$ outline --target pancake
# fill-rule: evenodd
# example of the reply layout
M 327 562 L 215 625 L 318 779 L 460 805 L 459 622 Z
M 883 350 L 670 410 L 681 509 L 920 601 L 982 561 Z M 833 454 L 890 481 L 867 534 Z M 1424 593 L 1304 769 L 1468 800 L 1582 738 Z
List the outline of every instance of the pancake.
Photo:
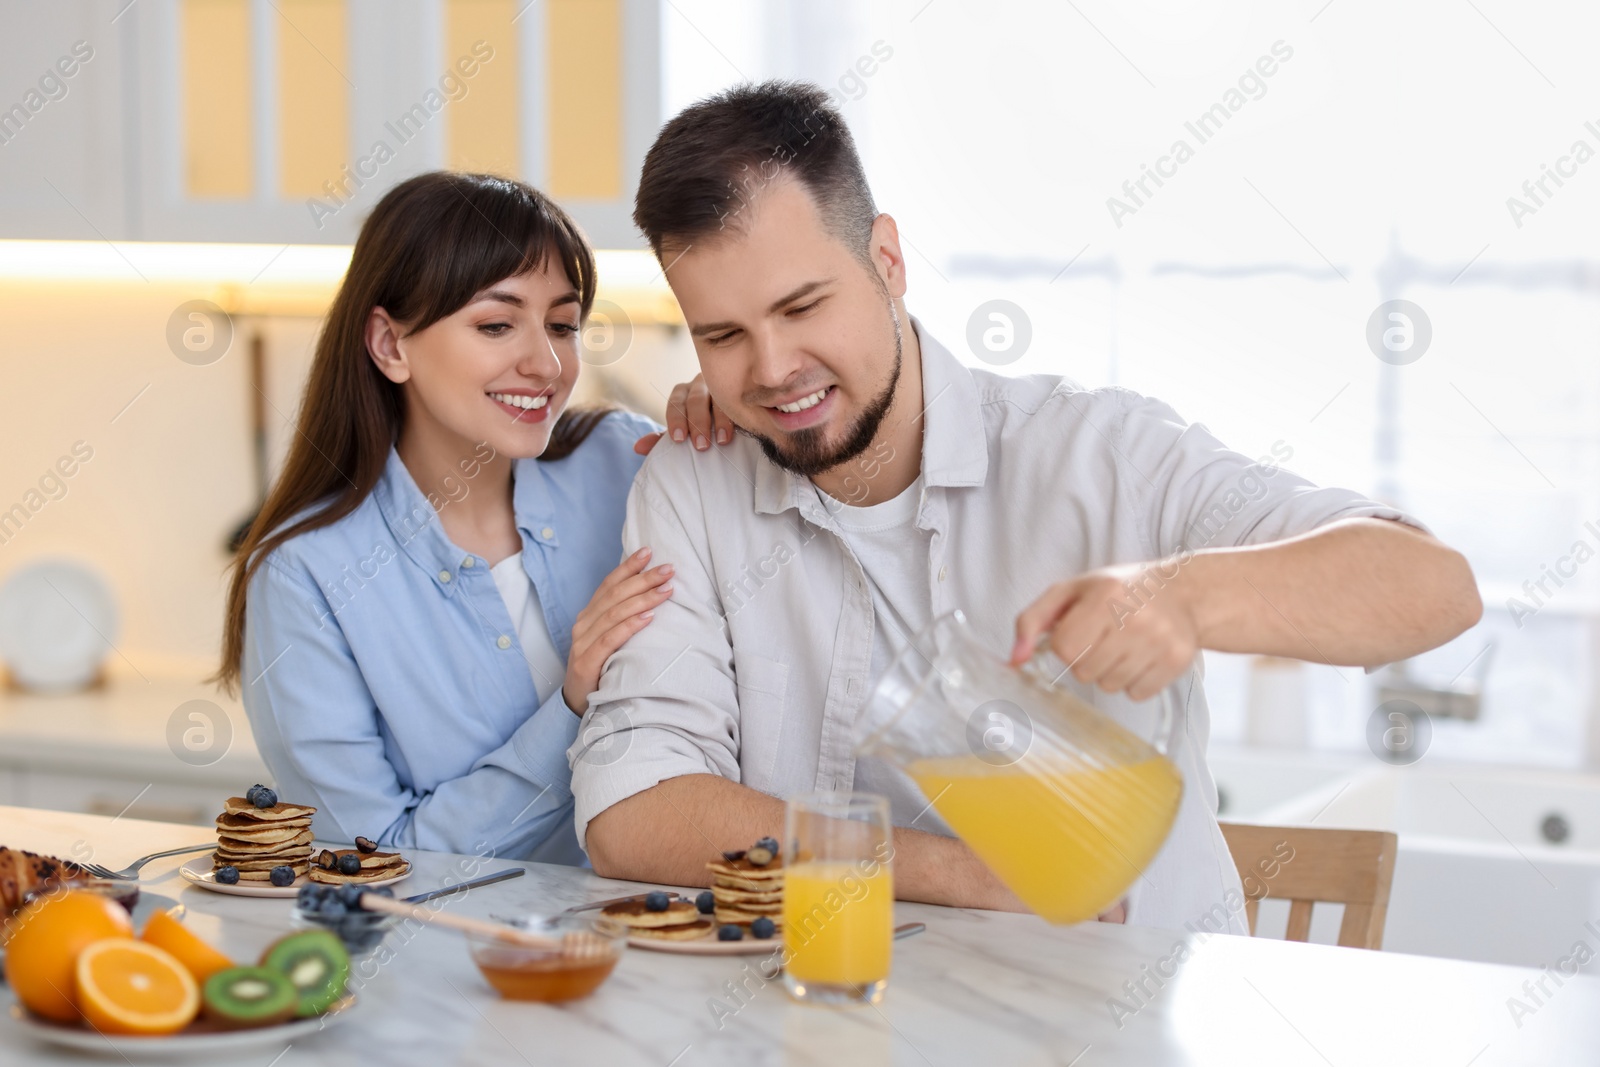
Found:
M 764 917 L 772 919 L 776 924 L 781 917 L 782 909 L 781 905 L 762 906 L 762 910 L 739 908 L 726 908 L 719 905 L 713 913 L 718 923 L 745 924 L 752 922 L 757 918 Z M 770 906 L 771 910 L 764 910 Z
M 356 855 L 360 861 L 362 870 L 365 871 L 402 866 L 407 862 L 400 853 L 387 853 L 379 852 L 363 853 L 355 849 L 332 850 L 333 861 L 337 864 L 338 859 L 346 855 Z M 325 856 L 319 852 L 319 866 Z M 329 849 L 322 852 L 327 853 Z
M 232 831 L 219 831 L 218 840 L 221 845 L 243 849 L 256 849 L 295 846 L 309 847 L 312 839 L 312 831 L 308 828 L 291 829 L 284 832 L 269 832 L 257 835 L 241 836 Z
M 782 886 L 781 878 L 760 880 L 748 878 L 738 874 L 719 874 L 714 875 L 713 888 L 719 887 L 735 889 L 759 893 L 781 892 Z
M 252 849 L 262 845 L 284 845 L 290 841 L 299 845 L 310 840 L 310 825 L 292 825 L 283 829 L 257 830 L 219 830 L 215 833 L 219 841 L 235 841 Z
M 645 928 L 635 927 L 630 930 L 630 936 L 658 940 L 684 941 L 707 938 L 713 934 L 716 924 L 711 919 L 700 919 L 689 923 L 665 927 Z
M 280 819 L 274 822 L 259 822 L 249 819 L 222 814 L 216 818 L 216 833 L 238 833 L 238 835 L 250 835 L 250 833 L 265 833 L 271 830 L 303 830 L 310 829 L 310 819 Z
M 782 903 L 783 893 L 781 888 L 760 892 L 728 887 L 715 883 L 711 888 L 715 901 L 720 904 L 742 905 L 751 904 L 765 904 Z
M 720 876 L 735 876 L 749 880 L 760 881 L 781 880 L 784 866 L 783 859 L 777 856 L 765 866 L 756 866 L 743 856 L 733 861 L 722 859 L 707 862 L 707 869 Z
M 292 842 L 258 848 L 246 847 L 236 847 L 226 842 L 219 842 L 216 853 L 226 857 L 240 859 L 250 859 L 269 858 L 275 856 L 291 856 L 302 859 L 310 859 L 312 847 L 308 844 Z
M 241 834 L 257 833 L 275 829 L 295 828 L 300 829 L 309 828 L 312 824 L 311 818 L 297 818 L 265 822 L 254 821 L 244 818 L 237 818 L 224 815 L 216 817 L 215 823 L 217 831 Z
M 241 881 L 257 881 L 266 882 L 270 880 L 271 865 L 264 870 L 240 870 L 239 875 Z M 294 871 L 296 878 L 306 876 L 308 869 L 307 865 L 301 864 L 299 865 L 290 865 Z
M 310 865 L 304 856 L 298 858 L 278 856 L 273 859 L 213 859 L 210 870 L 215 870 L 219 867 L 233 867 L 241 873 L 251 870 L 271 870 L 275 867 L 296 867 L 303 870 L 310 869 Z
M 409 873 L 410 867 L 409 863 L 403 862 L 399 867 L 385 867 L 362 871 L 354 875 L 346 875 L 334 870 L 330 870 L 314 865 L 309 867 L 309 876 L 312 882 L 333 884 L 367 883 L 401 877 Z
M 214 850 L 213 855 L 221 861 L 232 863 L 243 862 L 265 862 L 269 861 L 311 863 L 310 849 L 304 846 L 292 848 L 261 852 L 241 852 L 220 848 Z
M 219 816 L 219 820 L 227 818 L 244 818 L 257 823 L 284 821 L 294 819 L 303 819 L 309 823 L 310 817 L 318 810 L 314 807 L 280 802 L 267 808 L 257 808 L 254 804 L 242 797 L 230 797 L 225 802 L 223 815 Z
M 698 908 L 692 901 L 672 900 L 665 911 L 654 912 L 647 910 L 644 899 L 640 898 L 607 906 L 600 912 L 603 916 L 621 921 L 634 929 L 657 929 L 682 925 L 694 922 L 699 918 Z

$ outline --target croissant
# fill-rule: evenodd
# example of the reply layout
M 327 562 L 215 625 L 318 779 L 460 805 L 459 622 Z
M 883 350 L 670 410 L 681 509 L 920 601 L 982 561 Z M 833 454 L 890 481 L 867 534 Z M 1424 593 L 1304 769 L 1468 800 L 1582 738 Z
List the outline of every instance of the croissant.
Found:
M 66 882 L 88 880 L 88 875 L 76 864 L 53 857 L 0 846 L 0 923 L 4 923 L 26 902 L 30 894 L 40 893 Z

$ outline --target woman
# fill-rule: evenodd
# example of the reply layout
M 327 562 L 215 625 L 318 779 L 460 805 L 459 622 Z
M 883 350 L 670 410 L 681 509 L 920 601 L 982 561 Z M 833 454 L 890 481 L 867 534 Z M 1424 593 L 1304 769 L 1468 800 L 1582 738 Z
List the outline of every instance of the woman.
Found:
M 431 173 L 402 182 L 381 200 L 363 227 L 319 342 L 286 465 L 233 564 L 219 682 L 242 693 L 255 738 L 284 800 L 317 806 L 316 835 L 345 842 L 362 835 L 385 845 L 578 863 L 566 754 L 605 661 L 671 593 L 671 565 L 649 566 L 648 549 L 616 566 L 627 493 L 640 463 L 635 440 L 659 429 L 646 418 L 617 411 L 565 411 L 580 368 L 579 333 L 595 296 L 594 255 L 570 218 L 544 195 L 521 183 L 491 176 Z M 674 391 L 673 437 L 684 439 L 684 386 Z M 700 388 L 696 446 L 710 429 Z M 732 437 L 719 419 L 718 441 Z

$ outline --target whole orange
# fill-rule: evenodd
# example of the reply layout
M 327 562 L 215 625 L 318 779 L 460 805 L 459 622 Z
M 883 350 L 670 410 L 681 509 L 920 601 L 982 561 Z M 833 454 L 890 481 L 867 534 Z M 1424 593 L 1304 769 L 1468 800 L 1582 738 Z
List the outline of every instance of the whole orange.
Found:
M 75 968 L 78 955 L 87 945 L 105 938 L 134 936 L 128 913 L 114 901 L 94 892 L 68 890 L 54 892 L 28 904 L 13 919 L 13 932 L 6 946 L 5 977 L 20 1003 L 41 1016 L 64 1022 L 77 1022 L 80 1017 L 75 998 Z

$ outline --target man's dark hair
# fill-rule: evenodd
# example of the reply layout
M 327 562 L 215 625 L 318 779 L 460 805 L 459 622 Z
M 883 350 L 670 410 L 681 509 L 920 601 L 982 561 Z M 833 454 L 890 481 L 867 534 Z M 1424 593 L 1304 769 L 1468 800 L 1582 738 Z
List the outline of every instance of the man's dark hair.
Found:
M 644 160 L 633 217 L 659 258 L 665 245 L 685 245 L 732 230 L 762 189 L 785 174 L 799 181 L 810 194 L 826 227 L 856 255 L 867 263 L 871 228 L 877 213 L 851 133 L 823 89 L 804 82 L 769 81 L 727 90 L 686 108 L 664 126 Z

